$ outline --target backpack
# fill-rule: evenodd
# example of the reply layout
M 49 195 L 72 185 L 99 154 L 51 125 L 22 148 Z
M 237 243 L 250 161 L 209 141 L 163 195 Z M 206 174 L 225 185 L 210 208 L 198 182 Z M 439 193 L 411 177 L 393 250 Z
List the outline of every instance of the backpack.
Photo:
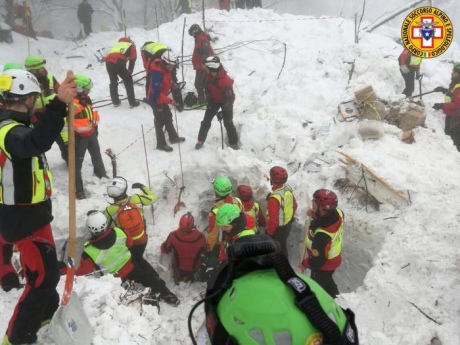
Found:
M 145 229 L 145 225 L 144 220 L 141 214 L 137 205 L 132 203 L 128 201 L 128 202 L 124 204 L 119 206 L 117 213 L 117 217 L 119 225 L 125 232 L 131 235 L 134 240 L 141 235 Z

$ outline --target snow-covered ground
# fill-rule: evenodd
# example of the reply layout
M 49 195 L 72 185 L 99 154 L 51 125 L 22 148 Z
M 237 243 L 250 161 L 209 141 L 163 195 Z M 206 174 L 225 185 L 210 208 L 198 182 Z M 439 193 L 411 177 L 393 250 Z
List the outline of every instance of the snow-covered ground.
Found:
M 145 131 L 151 185 L 158 197 L 153 225 L 150 213 L 146 212 L 150 240 L 146 258 L 155 265 L 159 257 L 159 246 L 170 231 L 176 229 L 181 213 L 191 210 L 201 230 L 206 227 L 206 215 L 212 204 L 212 179 L 222 175 L 230 177 L 235 187 L 242 183 L 251 185 L 262 205 L 270 187 L 263 175 L 274 165 L 284 165 L 290 173 L 289 182 L 300 205 L 296 216 L 301 227 L 304 223 L 312 194 L 317 188 L 330 188 L 338 193 L 340 206 L 346 214 L 343 255 L 344 263 L 334 275 L 342 293 L 338 299 L 341 305 L 354 310 L 362 344 L 412 344 L 429 345 L 435 337 L 444 345 L 459 345 L 460 300 L 457 295 L 460 282 L 458 188 L 460 157 L 450 138 L 443 134 L 444 115 L 431 109 L 432 103 L 443 101 L 440 94 L 425 96 L 427 114 L 426 128 L 415 128 L 415 143 L 408 145 L 400 140 L 401 130 L 392 125 L 384 124 L 385 136 L 378 140 L 361 140 L 355 123 L 337 122 L 337 104 L 351 98 L 355 90 L 371 84 L 381 99 L 403 102 L 403 81 L 398 69 L 397 57 L 402 48 L 389 37 L 377 34 L 362 34 L 359 45 L 354 44 L 354 22 L 338 18 L 317 19 L 258 9 L 250 11 L 207 11 L 207 26 L 218 40 L 213 44 L 230 74 L 234 77 L 236 97 L 234 119 L 240 136 L 241 150 L 221 149 L 220 125 L 215 120 L 202 150 L 196 151 L 194 147 L 203 111 L 185 111 L 177 114 L 179 133 L 187 139 L 181 146 L 185 190 L 181 198 L 187 206 L 174 217 L 173 212 L 182 182 L 178 146 L 171 154 L 156 150 L 152 111 L 146 104 L 131 110 L 125 100 L 118 109 L 111 106 L 100 108 L 101 119 L 99 139 L 102 150 L 110 147 L 118 156 L 118 171 L 131 184 L 137 182 L 148 183 L 141 128 Z M 168 286 L 181 298 L 181 306 L 174 308 L 162 303 L 160 313 L 153 307 L 146 306 L 141 317 L 133 307 L 119 305 L 120 281 L 112 277 L 78 277 L 74 285 L 95 332 L 94 344 L 188 344 L 187 318 L 190 310 L 206 287 L 201 283 L 174 285 L 167 276 Z M 62 81 L 67 70 L 89 75 L 95 84 L 91 95 L 94 101 L 109 98 L 108 78 L 104 65 L 99 64 L 93 54 L 104 47 L 106 53 L 121 35 L 117 32 L 105 32 L 94 35 L 80 43 L 42 39 L 30 42 L 30 53 L 46 56 L 48 70 Z M 334 186 L 336 179 L 345 178 L 337 150 L 342 150 L 365 163 L 397 187 L 410 191 L 411 205 L 400 207 L 384 204 L 379 211 L 369 208 L 367 212 L 357 198 L 343 193 Z M 48 154 L 55 182 L 53 230 L 57 239 L 65 239 L 68 219 L 67 170 L 56 146 Z M 88 156 L 82 169 L 88 200 L 77 201 L 77 223 L 80 238 L 84 236 L 85 213 L 91 209 L 104 209 L 109 199 L 105 194 L 105 185 L 94 176 Z M 460 49 L 455 43 L 440 59 L 425 60 L 422 65 L 424 91 L 449 84 L 451 67 L 445 60 L 460 60 Z M 183 16 L 160 27 L 160 39 L 180 54 Z M 22 62 L 27 54 L 27 40 L 15 34 L 13 45 L 1 44 L 2 53 L 1 62 Z M 21 291 L 0 292 L 0 329 L 5 329 Z M 324 165 L 319 173 L 308 173 L 304 165 L 311 154 L 320 154 L 332 160 L 332 165 Z M 129 34 L 139 48 L 145 41 L 157 40 L 157 31 L 130 29 Z M 188 60 L 183 69 L 187 91 L 193 91 L 194 72 Z M 194 40 L 186 34 L 184 44 L 184 55 L 191 55 Z M 200 13 L 187 16 L 187 26 L 202 22 Z M 195 329 L 205 315 L 200 307 L 194 318 Z M 135 85 L 136 98 L 144 98 L 144 86 Z M 51 342 L 46 330 L 40 333 L 40 340 L 47 345 Z M 355 70 L 348 86 L 349 71 L 354 60 Z M 142 63 L 138 60 L 134 73 L 142 70 Z M 104 156 L 109 175 L 111 171 L 109 158 Z M 119 86 L 120 93 L 125 95 L 124 86 Z M 57 288 L 62 292 L 64 279 Z

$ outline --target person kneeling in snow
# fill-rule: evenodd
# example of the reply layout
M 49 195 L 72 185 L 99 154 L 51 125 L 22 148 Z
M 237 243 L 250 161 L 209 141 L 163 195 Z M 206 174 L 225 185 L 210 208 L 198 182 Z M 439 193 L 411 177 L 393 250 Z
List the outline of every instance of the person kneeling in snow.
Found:
M 171 292 L 166 286 L 164 281 L 157 275 L 148 274 L 154 269 L 148 271 L 143 268 L 131 254 L 129 250 L 133 242 L 131 237 L 127 236 L 125 232 L 119 228 L 115 227 L 109 227 L 107 219 L 103 213 L 95 210 L 90 210 L 87 215 L 86 227 L 91 235 L 91 239 L 85 244 L 85 248 L 81 258 L 80 265 L 76 271 L 76 275 L 85 275 L 98 270 L 112 274 L 120 278 L 124 281 L 131 280 L 150 288 L 153 294 L 159 294 L 158 298 L 173 306 L 177 306 L 180 302 L 176 295 Z
M 173 276 L 175 283 L 192 281 L 197 280 L 201 280 L 202 272 L 205 267 L 204 259 L 207 248 L 206 240 L 204 234 L 197 229 L 194 223 L 194 216 L 189 212 L 180 217 L 179 228 L 171 232 L 166 240 L 161 246 L 161 253 L 168 254 L 173 252 L 174 258 L 172 264 Z

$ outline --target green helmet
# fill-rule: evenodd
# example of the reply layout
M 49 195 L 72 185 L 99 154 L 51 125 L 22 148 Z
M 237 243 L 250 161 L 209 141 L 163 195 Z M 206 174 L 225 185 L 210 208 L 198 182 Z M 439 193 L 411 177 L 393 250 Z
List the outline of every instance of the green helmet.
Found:
M 213 180 L 213 187 L 216 194 L 220 196 L 225 196 L 230 194 L 232 190 L 232 186 L 231 182 L 228 178 L 224 177 L 219 177 Z
M 37 56 L 29 55 L 25 60 L 25 67 L 27 71 L 33 70 L 37 70 L 42 68 L 45 67 L 46 61 L 46 60 L 42 58 Z
M 453 69 L 459 73 L 460 73 L 460 63 L 455 63 Z
M 80 74 L 76 74 L 78 75 L 75 75 L 75 82 L 77 85 L 77 92 L 80 93 L 84 91 L 88 91 L 89 92 L 92 88 L 93 86 L 92 81 L 90 78 Z
M 241 212 L 238 206 L 234 204 L 233 204 L 226 203 L 220 206 L 219 206 L 217 211 L 216 218 L 217 225 L 220 226 L 230 225 L 233 221 L 239 217 Z
M 3 72 L 7 71 L 8 70 L 14 69 L 18 69 L 22 70 L 23 68 L 20 64 L 14 63 L 6 63 L 3 67 Z
M 217 312 L 220 321 L 230 336 L 234 337 L 238 344 L 322 344 L 324 340 L 323 334 L 310 322 L 305 314 L 296 306 L 294 293 L 278 276 L 274 269 L 267 269 L 250 272 L 234 280 L 218 303 Z M 307 283 L 316 296 L 323 310 L 337 325 L 342 333 L 347 323 L 347 318 L 340 306 L 315 282 L 309 278 L 299 275 L 301 279 Z

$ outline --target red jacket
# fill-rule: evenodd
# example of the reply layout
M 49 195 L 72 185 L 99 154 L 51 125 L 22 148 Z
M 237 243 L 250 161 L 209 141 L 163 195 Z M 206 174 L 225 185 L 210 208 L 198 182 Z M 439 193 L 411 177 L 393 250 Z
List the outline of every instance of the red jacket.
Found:
M 449 86 L 449 90 L 446 94 L 450 96 L 452 102 L 446 103 L 444 103 L 443 108 L 443 110 L 446 116 L 460 115 L 458 112 L 460 111 L 460 88 L 453 90 L 455 86 L 455 85 L 460 84 L 460 81 L 452 81 L 450 85 Z
M 107 64 L 108 62 L 113 63 L 117 63 L 119 59 L 125 62 L 129 59 L 129 63 L 128 70 L 132 72 L 137 58 L 137 53 L 135 44 L 131 44 L 129 48 L 123 53 L 110 53 L 106 56 L 105 56 L 104 60 Z
M 162 243 L 161 248 L 161 253 L 169 254 L 172 250 L 174 257 L 172 265 L 174 269 L 180 271 L 192 272 L 198 270 L 201 266 L 201 255 L 206 253 L 206 242 L 204 234 L 195 227 L 191 232 L 187 233 L 179 229 L 171 232 L 165 242 Z
M 223 105 L 224 104 L 233 104 L 235 100 L 235 96 L 233 90 L 233 86 L 234 82 L 232 78 L 228 75 L 224 68 L 221 67 L 218 72 L 217 76 L 212 76 L 209 72 L 206 76 L 206 86 L 208 90 L 212 103 Z
M 215 54 L 211 46 L 209 36 L 204 32 L 203 32 L 195 37 L 195 45 L 192 57 L 192 62 L 194 70 L 199 70 L 203 69 L 203 65 L 206 58 Z
M 148 87 L 147 98 L 150 104 L 171 104 L 173 100 L 167 96 L 171 90 L 172 79 L 171 72 L 166 69 L 162 67 L 162 59 L 155 59 L 150 65 L 151 78 L 150 79 L 150 84 Z
M 269 197 L 267 201 L 267 212 L 269 220 L 265 232 L 267 235 L 272 236 L 275 234 L 276 230 L 279 226 L 279 213 L 280 205 L 278 201 L 274 197 Z M 293 216 L 297 209 L 297 204 L 295 196 L 293 196 Z M 273 185 L 271 190 L 275 190 L 283 187 L 283 185 Z
M 398 59 L 399 63 L 400 66 L 405 65 L 410 69 L 415 71 L 420 69 L 420 64 L 416 65 L 411 65 L 410 63 L 410 59 L 412 55 L 410 51 L 405 48 L 404 48 L 403 52 L 400 55 Z
M 255 220 L 257 223 L 258 227 L 265 227 L 266 225 L 266 220 L 264 216 L 263 212 L 260 208 L 260 203 L 259 206 L 259 211 L 256 219 Z M 254 206 L 254 201 L 252 200 L 248 200 L 250 201 L 242 201 L 243 207 L 245 212 L 252 210 Z
M 308 231 L 313 234 L 312 246 L 312 250 L 307 248 L 308 257 L 302 262 L 303 266 L 312 270 L 331 271 L 337 269 L 340 265 L 342 260 L 342 256 L 341 254 L 336 257 L 331 259 L 326 259 L 331 245 L 331 237 L 321 232 L 316 233 L 317 229 L 322 229 L 330 233 L 336 233 L 342 225 L 343 219 L 335 208 L 328 217 L 322 218 L 318 218 L 314 215 Z

